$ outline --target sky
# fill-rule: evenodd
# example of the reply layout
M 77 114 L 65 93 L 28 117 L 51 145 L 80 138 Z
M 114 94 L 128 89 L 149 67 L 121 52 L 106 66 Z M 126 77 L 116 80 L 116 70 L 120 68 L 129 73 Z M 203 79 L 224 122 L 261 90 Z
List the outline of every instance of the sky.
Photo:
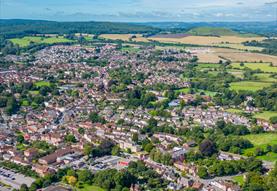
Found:
M 275 21 L 277 18 L 277 0 L 0 0 L 0 19 L 36 19 L 60 21 L 108 21 L 131 22 L 155 22 L 170 21 L 191 22 L 232 21 Z

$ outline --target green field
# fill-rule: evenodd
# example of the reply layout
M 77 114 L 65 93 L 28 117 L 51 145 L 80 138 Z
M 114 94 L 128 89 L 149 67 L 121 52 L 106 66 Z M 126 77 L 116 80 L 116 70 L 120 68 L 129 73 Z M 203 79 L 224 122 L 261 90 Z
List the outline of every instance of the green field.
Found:
M 39 87 L 48 86 L 49 87 L 50 86 L 50 82 L 44 81 L 38 81 L 40 82 L 36 82 L 35 85 L 35 86 Z
M 57 37 L 41 37 L 29 36 L 25 36 L 27 37 L 20 38 L 16 38 L 10 39 L 11 42 L 15 44 L 17 44 L 21 47 L 25 47 L 29 45 L 30 45 L 31 42 L 39 44 L 44 44 L 42 43 L 51 44 L 58 43 L 73 42 L 73 40 L 70 40 L 65 38 L 61 36 Z
M 184 88 L 176 90 L 176 92 L 181 93 L 188 93 L 190 89 L 191 88 Z
M 272 145 L 277 144 L 277 133 L 265 133 L 261 134 L 254 134 L 242 136 L 244 138 L 249 140 L 254 146 L 253 148 L 247 149 L 244 150 L 243 155 L 248 156 L 255 151 L 255 149 L 259 147 L 260 148 L 265 149 L 267 145 Z M 256 157 L 262 160 L 271 161 L 277 161 L 277 153 L 270 152 L 265 155 Z
M 80 188 L 82 189 L 78 188 L 77 191 L 105 191 L 105 190 L 99 187 L 92 185 L 84 185 L 84 188 Z
M 276 73 L 277 73 L 277 67 L 270 66 L 270 63 L 244 63 L 244 66 L 240 66 L 240 63 L 233 63 L 230 65 L 234 68 L 242 69 L 246 68 L 246 67 L 251 69 L 254 70 L 259 69 L 265 72 Z
M 259 81 L 264 82 L 269 82 L 276 83 L 277 82 L 277 78 L 271 77 L 271 74 L 263 73 L 257 73 L 259 74 L 255 74 L 253 75 L 257 77 Z
M 268 120 L 272 117 L 275 116 L 277 116 L 277 112 L 275 111 L 276 112 L 272 111 L 263 111 L 263 112 L 255 114 L 254 117 L 257 118 L 261 119 Z
M 197 68 L 196 66 L 197 69 L 212 68 L 219 68 L 220 66 L 220 64 L 216 64 L 204 63 L 201 63 L 197 64 Z
M 231 113 L 240 114 L 244 112 L 240 109 L 232 108 L 230 108 L 226 110 L 226 111 Z
M 271 86 L 271 83 L 264 82 L 248 81 L 243 81 L 239 82 L 234 82 L 230 84 L 230 88 L 233 90 L 237 91 L 241 90 L 250 91 L 255 91 L 265 88 L 263 87 L 267 87 Z
M 232 178 L 234 182 L 235 182 L 239 185 L 241 185 L 239 186 L 243 185 L 244 182 L 243 175 L 237 175 L 239 176 L 235 176 Z

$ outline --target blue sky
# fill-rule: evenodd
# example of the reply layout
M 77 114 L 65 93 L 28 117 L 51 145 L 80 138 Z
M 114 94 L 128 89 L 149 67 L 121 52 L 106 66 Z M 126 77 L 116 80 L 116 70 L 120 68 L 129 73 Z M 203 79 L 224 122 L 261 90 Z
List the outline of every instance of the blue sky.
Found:
M 271 21 L 276 20 L 277 2 L 276 0 L 0 0 L 0 18 L 38 19 L 64 21 L 92 21 L 90 20 L 102 21 L 142 22 L 157 21 L 181 21 L 185 22 L 196 21 Z

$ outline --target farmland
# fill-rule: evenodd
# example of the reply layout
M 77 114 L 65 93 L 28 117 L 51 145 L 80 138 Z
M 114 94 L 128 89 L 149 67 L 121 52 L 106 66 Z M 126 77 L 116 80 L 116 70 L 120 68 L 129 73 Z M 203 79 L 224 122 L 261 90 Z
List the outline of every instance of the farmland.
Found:
M 251 81 L 242 81 L 238 82 L 234 82 L 230 84 L 230 88 L 233 90 L 238 91 L 242 90 L 247 91 L 255 91 L 265 88 L 263 87 L 268 87 L 272 84 L 270 83 L 263 82 Z
M 25 47 L 31 44 L 31 43 L 44 44 L 42 43 L 50 44 L 59 43 L 72 42 L 74 41 L 65 38 L 61 36 L 57 37 L 43 37 L 29 36 L 25 36 L 27 37 L 19 38 L 14 38 L 10 39 L 11 42 L 15 44 L 17 44 L 21 47 Z
M 257 118 L 261 119 L 268 120 L 272 117 L 277 116 L 277 112 L 273 111 L 263 111 L 263 112 L 255 114 L 254 117 Z
M 242 67 L 240 64 L 240 63 L 233 63 L 232 66 L 234 68 L 240 69 L 249 68 L 253 70 L 259 69 L 264 72 L 270 72 L 277 73 L 277 67 L 270 66 L 270 63 L 243 63 Z

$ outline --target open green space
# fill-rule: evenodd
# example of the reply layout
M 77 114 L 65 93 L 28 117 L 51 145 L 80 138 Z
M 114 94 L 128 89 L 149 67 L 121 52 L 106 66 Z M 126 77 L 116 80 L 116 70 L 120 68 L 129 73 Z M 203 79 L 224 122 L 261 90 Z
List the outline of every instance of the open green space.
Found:
M 231 113 L 240 114 L 244 112 L 240 109 L 232 108 L 230 108 L 226 110 L 226 111 Z
M 176 92 L 181 93 L 188 93 L 190 89 L 191 88 L 184 88 L 176 90 Z
M 277 73 L 277 67 L 273 66 L 272 67 L 270 63 L 244 63 L 241 67 L 241 64 L 239 63 L 233 63 L 230 65 L 234 68 L 242 69 L 246 68 L 246 67 L 251 69 L 254 70 L 259 69 L 264 72 L 275 73 Z
M 242 136 L 244 139 L 248 139 L 254 146 L 253 148 L 246 149 L 243 151 L 243 155 L 248 156 L 254 155 L 253 154 L 257 147 L 258 148 L 265 149 L 267 145 L 272 145 L 277 144 L 277 133 L 264 133 L 262 134 L 253 134 Z M 270 152 L 266 154 L 261 156 L 256 157 L 259 159 L 269 161 L 273 161 L 271 162 L 277 161 L 277 153 Z
M 88 185 L 86 183 L 83 188 L 78 188 L 77 191 L 105 191 L 105 190 L 97 186 L 92 185 Z
M 253 116 L 256 118 L 262 119 L 266 120 L 269 120 L 271 117 L 276 116 L 277 116 L 277 112 L 275 111 L 262 111 L 264 112 L 257 113 Z
M 276 83 L 277 82 L 277 78 L 275 78 L 271 76 L 273 74 L 263 73 L 257 73 L 259 74 L 255 74 L 253 75 L 257 77 L 259 81 L 265 82 L 269 82 Z
M 238 82 L 234 82 L 230 84 L 230 88 L 233 90 L 237 91 L 241 90 L 250 91 L 255 91 L 265 88 L 263 87 L 267 87 L 271 86 L 271 83 L 264 82 L 248 81 L 242 81 Z
M 243 175 L 237 175 L 239 176 L 235 176 L 232 178 L 234 182 L 235 182 L 239 185 L 241 185 L 239 186 L 243 185 L 244 181 Z
M 220 66 L 220 64 L 216 64 L 204 63 L 201 63 L 197 64 L 197 68 L 196 66 L 197 69 L 210 68 L 219 68 Z
M 48 86 L 49 87 L 50 86 L 50 82 L 44 81 L 38 81 L 40 82 L 36 82 L 35 85 L 35 86 L 39 87 Z
M 141 49 L 131 46 L 124 46 L 120 49 L 125 52 L 135 53 L 139 51 Z
M 67 39 L 62 36 L 56 37 L 43 37 L 29 36 L 25 36 L 27 37 L 19 38 L 14 38 L 10 39 L 11 42 L 15 44 L 17 44 L 21 47 L 25 47 L 29 45 L 30 45 L 31 42 L 39 44 L 43 44 L 44 43 L 49 44 L 60 43 L 73 42 L 73 40 Z

